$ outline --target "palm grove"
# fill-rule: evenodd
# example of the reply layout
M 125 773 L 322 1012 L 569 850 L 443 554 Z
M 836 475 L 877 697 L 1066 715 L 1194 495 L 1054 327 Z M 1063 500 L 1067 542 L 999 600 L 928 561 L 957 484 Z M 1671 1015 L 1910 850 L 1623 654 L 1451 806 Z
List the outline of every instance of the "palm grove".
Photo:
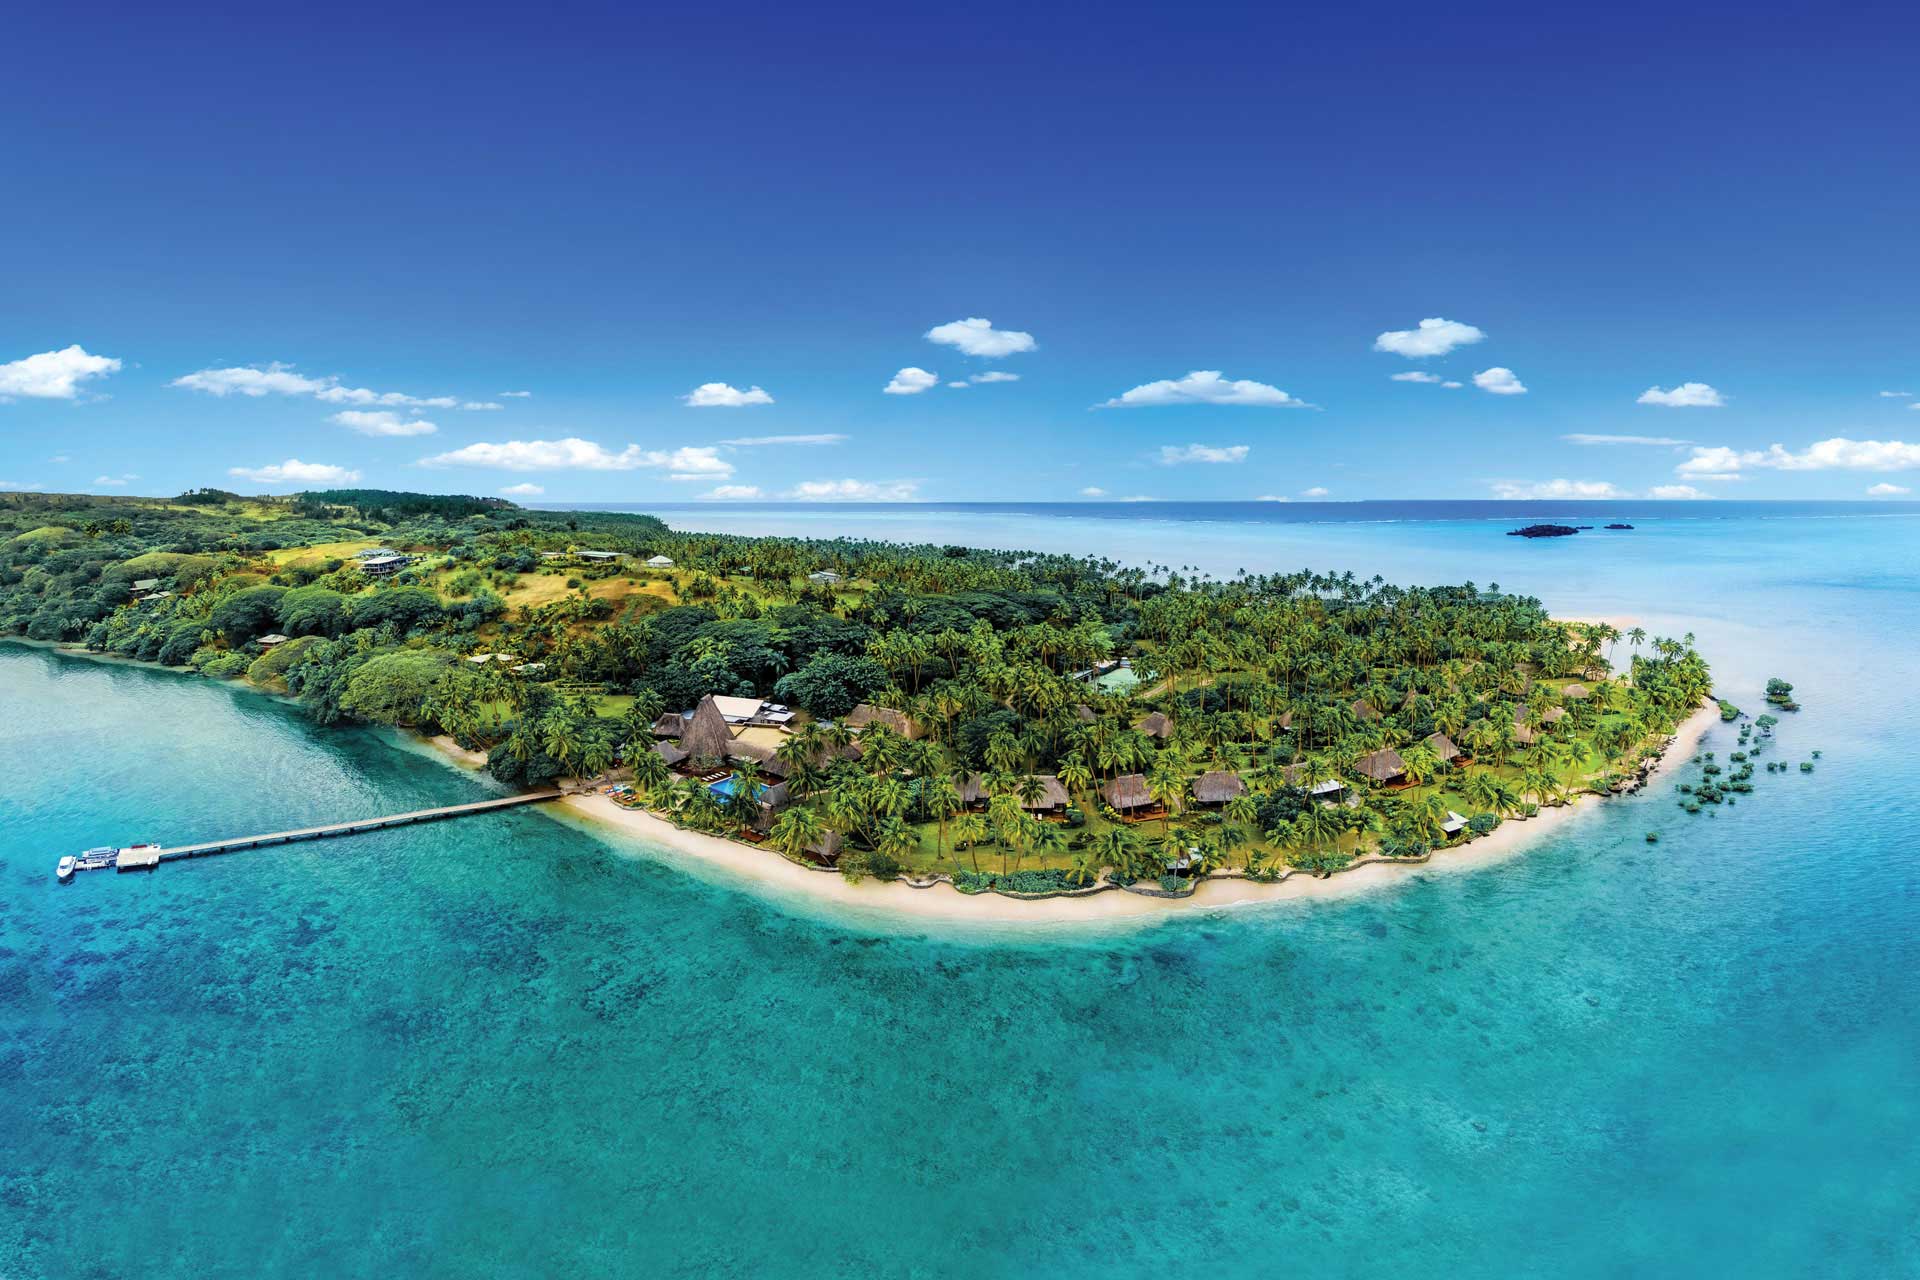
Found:
M 1416 589 L 1311 572 L 1212 578 L 1083 558 L 920 545 L 677 534 L 649 516 L 526 511 L 496 501 L 357 492 L 258 501 L 209 492 L 165 501 L 8 494 L 0 555 L 0 629 L 285 688 L 324 721 L 351 718 L 452 735 L 516 786 L 627 769 L 636 801 L 697 829 L 749 835 L 792 857 L 832 861 L 850 874 L 947 873 L 964 889 L 1049 890 L 1109 878 L 1180 885 L 1224 867 L 1257 877 L 1334 870 L 1363 855 L 1409 858 L 1579 792 L 1616 787 L 1709 692 L 1709 670 L 1691 643 L 1551 620 L 1537 601 L 1467 584 Z M 653 736 L 663 714 L 688 710 L 709 695 L 771 696 L 800 713 L 770 753 L 676 760 Z M 414 557 L 402 572 L 376 580 L 341 550 L 374 538 Z M 1138 682 L 1109 692 L 1090 676 L 1124 657 Z M 702 782 L 719 765 L 735 775 L 727 795 Z M 902 714 L 848 723 L 862 704 Z M 580 550 L 617 551 L 618 560 L 581 564 Z

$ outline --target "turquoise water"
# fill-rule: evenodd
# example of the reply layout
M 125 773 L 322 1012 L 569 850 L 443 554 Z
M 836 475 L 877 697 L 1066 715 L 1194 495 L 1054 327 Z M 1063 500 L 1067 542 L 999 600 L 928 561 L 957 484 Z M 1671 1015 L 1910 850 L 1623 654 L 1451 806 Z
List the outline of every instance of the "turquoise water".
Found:
M 1634 614 L 1655 630 L 1695 630 L 1735 699 L 1752 706 L 1768 674 L 1792 678 L 1807 709 L 1781 726 L 1779 760 L 1824 751 L 1815 774 L 1758 775 L 1759 794 L 1711 817 L 1680 814 L 1667 786 L 1586 813 L 1527 856 L 1468 874 L 1423 874 L 1355 899 L 1186 915 L 1146 928 L 1081 927 L 989 941 L 781 904 L 527 811 L 54 884 L 57 854 L 105 840 L 188 840 L 480 797 L 483 784 L 371 732 L 317 731 L 277 701 L 187 678 L 0 644 L 0 1113 L 0 1276 L 1094 1276 L 1920 1275 L 1919 700 L 1911 642 L 1920 629 L 1920 525 L 1868 518 L 1645 523 L 1623 539 L 1531 543 L 1445 522 L 1269 529 L 1167 522 L 1135 531 L 1155 560 L 1501 581 L 1571 611 Z M 1056 546 L 1122 539 L 1121 524 L 1034 517 L 996 539 L 954 516 L 940 537 Z

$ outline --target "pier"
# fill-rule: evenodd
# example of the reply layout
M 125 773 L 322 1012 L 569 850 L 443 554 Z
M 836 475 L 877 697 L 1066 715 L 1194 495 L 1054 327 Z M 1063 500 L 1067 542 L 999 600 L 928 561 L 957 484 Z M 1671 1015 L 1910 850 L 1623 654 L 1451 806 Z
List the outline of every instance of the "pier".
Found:
M 171 847 L 137 846 L 121 850 L 115 864 L 118 871 L 149 870 L 165 861 L 222 854 L 242 850 L 357 834 L 496 811 L 556 799 L 564 793 L 556 788 L 524 794 L 341 823 L 258 834 Z

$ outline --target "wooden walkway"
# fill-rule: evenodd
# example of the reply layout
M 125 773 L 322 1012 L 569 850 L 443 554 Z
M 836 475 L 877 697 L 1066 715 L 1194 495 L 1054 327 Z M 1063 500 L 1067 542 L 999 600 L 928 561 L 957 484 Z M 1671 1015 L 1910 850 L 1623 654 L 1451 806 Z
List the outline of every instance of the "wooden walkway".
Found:
M 551 789 L 512 796 L 343 823 L 267 833 L 173 847 L 121 852 L 117 864 L 118 871 L 151 869 L 163 861 L 220 854 L 247 849 L 349 835 L 495 811 L 557 799 L 564 793 L 558 789 Z

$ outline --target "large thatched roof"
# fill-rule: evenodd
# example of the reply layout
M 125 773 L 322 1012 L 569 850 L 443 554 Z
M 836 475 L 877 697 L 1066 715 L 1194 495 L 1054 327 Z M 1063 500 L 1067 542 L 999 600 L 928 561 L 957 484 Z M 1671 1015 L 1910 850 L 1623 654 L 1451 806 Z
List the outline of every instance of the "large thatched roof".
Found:
M 1354 701 L 1350 706 L 1350 710 L 1356 718 L 1366 721 L 1372 721 L 1381 719 L 1381 712 L 1367 699 L 1361 698 Z
M 1571 683 L 1562 690 L 1562 698 L 1566 700 L 1584 700 L 1592 697 L 1592 691 L 1582 684 L 1576 683 Z
M 659 741 L 653 744 L 652 750 L 670 767 L 678 765 L 687 759 L 687 754 L 684 750 L 674 743 L 666 741 Z
M 687 723 L 687 719 L 677 712 L 666 712 L 652 724 L 651 731 L 656 737 L 677 739 L 684 733 Z
M 1038 811 L 1064 807 L 1069 803 L 1069 796 L 1066 789 L 1055 775 L 1029 775 L 1037 778 L 1042 788 L 1042 793 L 1038 799 L 1031 801 L 1022 800 L 1022 807 L 1030 811 Z
M 1117 810 L 1147 807 L 1153 802 L 1145 777 L 1138 773 L 1123 775 L 1107 782 L 1102 789 L 1102 797 L 1109 806 Z
M 1136 721 L 1134 727 L 1143 734 L 1158 739 L 1164 739 L 1170 735 L 1172 728 L 1172 723 L 1168 716 L 1160 712 L 1154 712 Z
M 1245 793 L 1246 787 L 1239 774 L 1228 771 L 1216 770 L 1201 774 L 1192 785 L 1195 802 L 1203 804 L 1224 804 Z
M 701 700 L 681 735 L 680 744 L 690 757 L 698 759 L 721 759 L 728 756 L 733 743 L 733 732 L 713 697 L 709 695 Z
M 874 724 L 881 724 L 904 738 L 918 737 L 919 727 L 903 712 L 896 709 L 861 703 L 855 706 L 843 720 L 849 728 L 859 730 Z
M 1422 741 L 1443 762 L 1450 762 L 1461 757 L 1466 753 L 1443 732 L 1436 732 L 1429 735 Z
M 968 805 L 983 803 L 989 798 L 985 788 L 983 774 L 974 772 L 955 782 L 955 792 L 961 802 Z
M 1384 749 L 1367 754 L 1354 762 L 1354 771 L 1376 782 L 1389 782 L 1405 776 L 1405 761 L 1395 749 Z

